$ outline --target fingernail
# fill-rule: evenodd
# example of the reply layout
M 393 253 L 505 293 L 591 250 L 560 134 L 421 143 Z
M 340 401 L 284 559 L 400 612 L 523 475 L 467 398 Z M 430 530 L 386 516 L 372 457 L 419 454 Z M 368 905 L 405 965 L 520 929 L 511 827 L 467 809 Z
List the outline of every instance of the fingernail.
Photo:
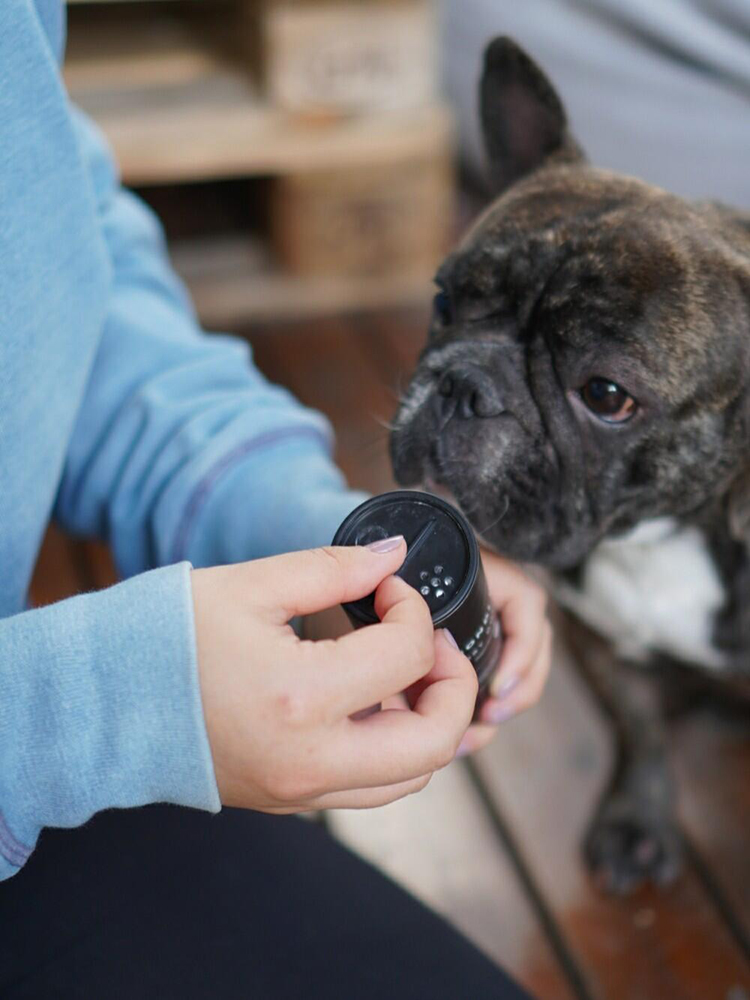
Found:
M 512 706 L 506 704 L 502 702 L 496 701 L 488 705 L 485 711 L 485 717 L 490 724 L 497 725 L 510 719 L 516 714 L 516 709 Z
M 456 752 L 455 757 L 458 758 L 466 756 L 472 752 L 472 748 L 468 739 L 465 737 L 463 738 Z
M 457 650 L 460 649 L 452 633 L 447 629 L 443 629 L 442 631 L 446 639 L 453 648 Z
M 367 545 L 366 548 L 371 551 L 380 554 L 391 552 L 400 546 L 404 540 L 404 535 L 397 535 L 373 542 Z
M 517 685 L 519 681 L 519 677 L 517 676 L 510 676 L 502 679 L 496 689 L 492 692 L 494 697 L 500 699 L 509 694 Z
M 381 704 L 379 703 L 365 709 L 357 711 L 348 717 L 353 721 L 360 721 L 380 712 L 382 708 Z

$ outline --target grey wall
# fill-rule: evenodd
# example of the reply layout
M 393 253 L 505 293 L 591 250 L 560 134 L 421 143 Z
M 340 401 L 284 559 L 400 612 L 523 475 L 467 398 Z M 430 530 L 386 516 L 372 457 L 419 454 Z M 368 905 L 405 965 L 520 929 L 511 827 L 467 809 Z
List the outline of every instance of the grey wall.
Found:
M 566 104 L 574 131 L 593 163 L 646 179 L 683 196 L 715 198 L 750 208 L 750 0 L 442 0 L 445 90 L 458 110 L 463 151 L 473 170 L 482 171 L 483 160 L 476 111 L 476 89 L 482 50 L 490 36 L 508 33 L 526 48 L 552 79 Z

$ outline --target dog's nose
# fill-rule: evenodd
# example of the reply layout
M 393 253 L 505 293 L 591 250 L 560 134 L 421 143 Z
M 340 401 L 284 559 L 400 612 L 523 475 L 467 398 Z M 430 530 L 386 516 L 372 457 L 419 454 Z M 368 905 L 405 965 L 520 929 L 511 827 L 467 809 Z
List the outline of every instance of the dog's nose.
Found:
M 463 419 L 478 417 L 486 418 L 499 415 L 504 409 L 498 387 L 490 376 L 478 368 L 461 367 L 449 369 L 440 378 L 435 398 L 438 411 L 442 419 L 448 421 L 454 414 Z

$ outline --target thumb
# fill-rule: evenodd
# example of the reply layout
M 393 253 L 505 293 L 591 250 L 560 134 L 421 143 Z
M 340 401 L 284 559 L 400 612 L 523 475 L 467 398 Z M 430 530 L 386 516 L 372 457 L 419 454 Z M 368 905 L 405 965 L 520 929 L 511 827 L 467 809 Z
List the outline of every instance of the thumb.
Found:
M 384 579 L 398 571 L 406 555 L 407 547 L 402 535 L 365 546 L 327 547 L 290 553 L 248 564 L 254 573 L 258 572 L 262 581 L 262 602 L 274 615 L 285 622 L 294 616 L 310 614 L 327 609 L 341 603 L 357 600 L 373 592 Z

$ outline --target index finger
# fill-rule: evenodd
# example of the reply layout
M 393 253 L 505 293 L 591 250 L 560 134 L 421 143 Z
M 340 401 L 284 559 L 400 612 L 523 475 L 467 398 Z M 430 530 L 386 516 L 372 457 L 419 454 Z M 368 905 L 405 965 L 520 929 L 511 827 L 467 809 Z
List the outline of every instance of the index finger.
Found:
M 407 551 L 404 537 L 398 536 L 370 546 L 325 547 L 288 553 L 244 564 L 238 564 L 237 571 L 246 574 L 248 590 L 256 604 L 266 610 L 275 621 L 286 623 L 294 616 L 310 614 L 344 603 L 357 600 L 373 592 L 384 578 L 396 572 L 403 561 Z

